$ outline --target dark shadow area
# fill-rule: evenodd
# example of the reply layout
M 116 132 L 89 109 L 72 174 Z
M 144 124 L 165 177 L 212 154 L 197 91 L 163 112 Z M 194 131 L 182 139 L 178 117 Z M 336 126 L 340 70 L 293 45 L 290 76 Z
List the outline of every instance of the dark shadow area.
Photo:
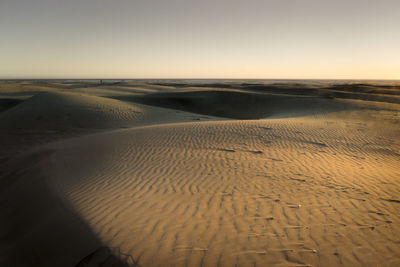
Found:
M 251 92 L 243 92 L 232 90 L 222 90 L 220 91 L 214 90 L 204 91 L 175 92 L 165 93 L 156 93 L 140 96 L 118 97 L 121 100 L 125 100 L 150 105 L 180 110 L 207 115 L 235 119 L 260 119 L 275 115 L 283 115 L 289 113 L 299 113 L 288 116 L 300 116 L 309 113 L 330 112 L 341 108 L 345 108 L 342 103 L 339 103 L 334 100 L 320 97 L 311 97 L 287 95 L 264 94 Z
M 56 267 L 85 266 L 129 266 L 109 250 L 103 250 L 99 261 L 99 257 L 88 257 L 104 246 L 91 229 L 73 210 L 59 198 L 51 184 L 48 171 L 51 164 L 50 159 L 51 151 L 42 151 L 29 154 L 20 158 L 1 163 L 0 182 L 0 266 L 47 266 Z M 101 265 L 101 263 L 113 263 L 109 265 Z
M 13 107 L 17 105 L 22 102 L 24 101 L 20 99 L 10 98 L 0 98 L 0 112 L 4 111 Z
M 341 91 L 357 93 L 376 94 L 382 94 L 395 95 L 400 96 L 400 86 L 392 85 L 379 85 L 369 84 L 358 83 L 354 84 L 341 84 L 333 85 L 322 89 L 336 90 L 334 91 Z
M 157 85 L 174 86 L 179 89 L 187 87 L 196 88 L 205 88 L 236 89 L 251 92 L 281 94 L 307 96 L 316 96 L 328 98 L 350 99 L 390 103 L 400 103 L 400 85 L 392 85 L 360 83 L 349 83 L 325 85 L 323 84 L 318 85 L 305 83 L 287 83 L 284 82 L 280 83 L 265 84 L 259 83 L 231 83 L 195 83 L 191 84 L 177 83 L 156 83 Z
M 79 262 L 76 266 L 77 267 L 103 266 L 106 267 L 123 267 L 125 266 L 140 267 L 139 263 L 133 259 L 130 255 L 123 254 L 118 248 L 101 247 L 95 251 L 87 256 Z M 120 259 L 124 259 L 125 261 L 131 263 L 129 264 L 121 263 Z M 118 258 L 114 256 L 116 254 Z

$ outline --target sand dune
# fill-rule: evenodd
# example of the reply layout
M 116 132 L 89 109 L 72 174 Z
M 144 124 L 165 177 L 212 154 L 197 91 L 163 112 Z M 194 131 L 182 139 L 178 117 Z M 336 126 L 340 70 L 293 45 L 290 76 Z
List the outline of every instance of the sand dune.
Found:
M 396 103 L 389 104 L 378 101 L 340 100 L 316 95 L 276 94 L 229 87 L 223 88 L 194 87 L 185 84 L 179 89 L 170 86 L 127 83 L 102 85 L 92 82 L 86 84 L 66 83 L 58 88 L 56 82 L 47 89 L 46 84 L 31 98 L 20 100 L 0 113 L 0 133 L 19 134 L 13 140 L 15 147 L 7 150 L 7 160 L 0 163 L 1 216 L 0 227 L 0 265 L 23 266 L 98 266 L 108 263 L 148 266 L 398 266 L 400 262 L 400 127 L 400 108 Z M 40 146 L 36 144 L 48 142 L 49 130 L 56 130 L 57 141 Z M 25 141 L 30 138 L 32 128 L 41 135 L 35 135 L 35 149 Z M 2 148 L 13 138 L 1 139 Z M 69 131 L 74 128 L 84 131 Z
M 391 84 L 342 83 L 336 84 L 310 84 L 305 82 L 301 83 L 288 83 L 282 82 L 280 83 L 265 84 L 261 83 L 206 83 L 194 84 L 164 83 L 156 83 L 159 85 L 171 85 L 180 89 L 189 87 L 196 88 L 213 88 L 238 89 L 243 91 L 292 95 L 311 96 L 316 96 L 328 98 L 351 99 L 355 99 L 367 101 L 371 101 L 391 103 L 400 103 L 400 88 L 398 84 L 393 85 Z
M 269 121 L 189 123 L 141 128 L 91 136 L 87 138 L 53 145 L 57 152 L 52 156 L 54 176 L 67 202 L 72 203 L 106 244 L 119 247 L 145 266 L 194 266 L 201 265 L 244 266 L 265 264 L 327 266 L 344 265 L 349 266 L 385 263 L 389 266 L 398 265 L 399 237 L 399 221 L 397 200 L 399 193 L 399 143 L 393 144 L 391 150 L 386 150 L 391 139 L 377 141 L 378 133 L 357 131 L 357 124 L 342 128 L 339 121 L 320 121 L 300 119 Z M 367 144 L 375 144 L 367 149 Z
M 131 99 L 140 103 L 176 109 L 221 117 L 237 119 L 257 119 L 264 118 L 276 115 L 299 116 L 303 116 L 307 114 L 326 113 L 345 109 L 356 108 L 356 105 L 335 100 L 314 97 L 258 93 L 236 90 L 198 90 L 194 91 L 158 93 L 149 94 L 142 96 L 137 96 Z
M 1 98 L 0 101 L 0 112 L 2 112 L 15 106 L 22 102 L 22 100 L 13 98 Z
M 133 120 L 137 120 L 142 114 L 141 109 L 114 100 L 81 94 L 67 93 L 42 92 L 1 114 L 0 117 L 1 127 L 9 129 L 12 128 L 66 129 L 77 128 L 107 128 L 115 126 L 122 126 L 128 122 Z
M 50 187 L 47 173 L 48 155 L 53 152 L 44 150 L 33 153 L 29 153 L 20 158 L 1 165 L 0 182 L 0 238 L 0 266 L 74 266 L 86 256 L 102 246 L 101 242 L 89 227 L 66 202 L 62 202 Z M 122 261 L 111 253 L 108 253 L 109 261 L 124 266 Z M 92 265 L 80 265 L 84 266 L 94 266 Z

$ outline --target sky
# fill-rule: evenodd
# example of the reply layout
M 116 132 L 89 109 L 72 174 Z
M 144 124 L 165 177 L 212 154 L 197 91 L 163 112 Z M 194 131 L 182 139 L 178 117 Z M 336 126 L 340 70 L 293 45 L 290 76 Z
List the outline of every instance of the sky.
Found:
M 400 0 L 195 0 L 0 0 L 0 78 L 176 78 L 311 79 L 400 79 Z

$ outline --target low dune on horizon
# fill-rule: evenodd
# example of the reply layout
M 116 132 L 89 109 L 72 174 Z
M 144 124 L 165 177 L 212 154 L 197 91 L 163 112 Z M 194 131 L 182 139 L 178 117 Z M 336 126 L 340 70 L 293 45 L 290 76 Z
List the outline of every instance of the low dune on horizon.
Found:
M 269 84 L 253 82 L 190 83 L 183 81 L 109 81 L 39 80 L 35 81 L 1 81 L 0 87 L 0 266 L 400 266 L 400 83 L 336 83 L 282 82 Z

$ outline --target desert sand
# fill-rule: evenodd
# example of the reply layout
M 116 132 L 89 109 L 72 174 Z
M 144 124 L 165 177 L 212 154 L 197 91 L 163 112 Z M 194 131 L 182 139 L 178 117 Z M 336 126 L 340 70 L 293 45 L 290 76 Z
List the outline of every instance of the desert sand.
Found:
M 363 83 L 320 84 L 278 83 L 269 85 L 253 83 L 208 83 L 113 81 L 55 81 L 3 81 L 0 86 L 0 266 L 363 266 L 400 266 L 400 85 Z

